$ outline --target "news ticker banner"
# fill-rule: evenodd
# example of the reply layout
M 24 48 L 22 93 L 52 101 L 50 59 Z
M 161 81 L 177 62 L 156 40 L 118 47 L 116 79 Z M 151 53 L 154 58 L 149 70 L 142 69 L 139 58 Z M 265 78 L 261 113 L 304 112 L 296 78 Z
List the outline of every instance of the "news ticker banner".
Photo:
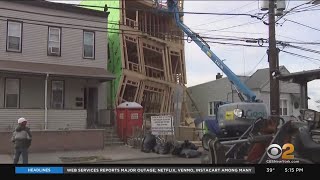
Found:
M 42 167 L 15 167 L 15 174 L 255 174 L 255 167 Z

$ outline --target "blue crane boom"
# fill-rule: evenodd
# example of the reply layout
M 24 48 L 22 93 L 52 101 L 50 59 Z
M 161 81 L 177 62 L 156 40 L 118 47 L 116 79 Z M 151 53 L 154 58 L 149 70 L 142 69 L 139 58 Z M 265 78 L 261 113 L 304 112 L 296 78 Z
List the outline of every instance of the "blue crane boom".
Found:
M 194 32 L 182 22 L 180 18 L 180 14 L 177 0 L 168 0 L 167 2 L 168 6 L 168 10 L 174 14 L 174 16 L 176 23 L 179 27 L 181 29 L 186 33 L 188 37 L 192 39 L 201 49 L 226 75 L 230 81 L 235 87 L 239 94 L 242 101 L 252 102 L 256 102 L 256 95 L 239 79 L 237 75 L 232 72 L 223 62 L 220 58 L 215 55 L 210 49 L 210 47 L 198 34 Z M 245 100 L 239 92 L 240 91 L 247 99 Z

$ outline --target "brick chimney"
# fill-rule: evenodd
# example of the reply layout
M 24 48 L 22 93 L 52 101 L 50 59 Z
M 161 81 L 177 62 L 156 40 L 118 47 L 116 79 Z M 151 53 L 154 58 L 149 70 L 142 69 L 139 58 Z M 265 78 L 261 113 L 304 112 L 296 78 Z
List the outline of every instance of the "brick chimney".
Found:
M 217 73 L 216 77 L 216 81 L 218 79 L 220 79 L 224 76 L 222 74 L 218 73 Z

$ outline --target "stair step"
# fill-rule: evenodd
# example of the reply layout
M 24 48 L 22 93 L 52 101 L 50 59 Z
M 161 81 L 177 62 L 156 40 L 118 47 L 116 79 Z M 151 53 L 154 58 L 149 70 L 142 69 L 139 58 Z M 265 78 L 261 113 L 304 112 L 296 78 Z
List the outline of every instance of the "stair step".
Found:
M 106 146 L 115 145 L 124 145 L 126 143 L 122 142 L 112 142 L 110 143 L 105 143 Z
M 104 142 L 111 141 L 123 141 L 119 138 L 113 138 L 109 139 L 105 139 Z

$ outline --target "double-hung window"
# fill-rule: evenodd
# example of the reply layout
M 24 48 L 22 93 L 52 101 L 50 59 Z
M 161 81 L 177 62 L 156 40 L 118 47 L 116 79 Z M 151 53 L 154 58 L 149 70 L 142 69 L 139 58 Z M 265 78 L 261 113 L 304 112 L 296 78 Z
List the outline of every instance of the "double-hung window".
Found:
M 90 31 L 84 31 L 83 34 L 83 58 L 90 59 L 94 59 L 95 57 L 95 33 Z
M 48 32 L 48 55 L 55 56 L 60 56 L 61 52 L 61 28 L 55 27 L 49 27 Z
M 288 116 L 289 115 L 288 112 L 288 100 L 286 99 L 281 99 L 280 102 L 280 115 L 284 116 Z
M 20 22 L 11 21 L 7 21 L 7 51 L 17 52 L 21 52 L 22 50 L 22 23 Z
M 5 84 L 5 107 L 8 108 L 19 108 L 20 90 L 20 81 L 19 79 L 7 78 L 6 77 Z

